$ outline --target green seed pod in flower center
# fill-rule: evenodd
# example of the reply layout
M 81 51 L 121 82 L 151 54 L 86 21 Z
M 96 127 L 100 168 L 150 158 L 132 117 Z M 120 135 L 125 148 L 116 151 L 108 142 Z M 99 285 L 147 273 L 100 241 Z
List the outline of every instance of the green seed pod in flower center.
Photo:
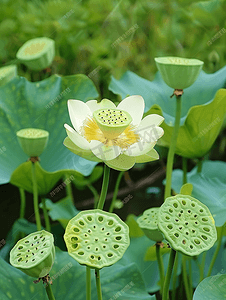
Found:
M 99 127 L 106 137 L 110 139 L 113 139 L 120 135 L 130 124 L 132 122 L 132 118 L 128 112 L 118 109 L 111 109 L 107 108 L 109 109 L 102 109 L 98 110 L 93 113 L 93 116 Z
M 30 157 L 36 157 L 42 154 L 47 144 L 49 136 L 48 132 L 44 130 L 33 128 L 26 128 L 28 129 L 23 129 L 17 132 L 17 137 L 20 144 L 24 152 Z
M 43 230 L 41 231 L 35 232 L 20 240 L 17 243 L 13 248 L 10 253 L 10 264 L 19 269 L 29 276 L 39 278 L 46 276 L 50 271 L 54 262 L 55 255 L 55 251 L 53 235 L 50 233 Z

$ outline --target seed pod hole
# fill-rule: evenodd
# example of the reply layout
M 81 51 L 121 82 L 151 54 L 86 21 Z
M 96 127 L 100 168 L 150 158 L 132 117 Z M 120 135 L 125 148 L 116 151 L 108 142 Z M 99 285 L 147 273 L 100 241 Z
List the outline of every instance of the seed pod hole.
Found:
M 85 225 L 83 221 L 79 221 L 79 223 L 82 227 L 83 226 Z
M 109 226 L 113 225 L 114 221 L 113 223 L 113 220 L 110 220 L 108 223 Z
M 76 242 L 76 244 L 72 244 L 72 248 L 75 249 L 79 246 L 78 245 Z
M 117 240 L 121 240 L 123 238 L 121 236 L 117 236 L 116 239 Z
M 117 232 L 121 231 L 121 227 L 119 226 L 117 227 L 116 227 L 115 231 Z
M 173 226 L 172 225 L 167 225 L 168 229 L 171 229 L 169 230 L 173 229 Z
M 91 222 L 93 220 L 91 216 L 87 216 L 87 220 Z
M 84 253 L 85 252 L 81 251 L 77 253 L 80 255 L 84 255 Z
M 174 201 L 173 205 L 176 209 L 178 206 L 179 205 L 175 202 Z
M 37 238 L 37 236 L 35 236 L 34 239 L 35 241 Z
M 112 257 L 114 255 L 112 253 L 108 253 L 107 255 L 108 257 Z
M 98 219 L 99 222 L 103 222 L 103 217 L 101 216 L 99 216 Z
M 114 245 L 115 250 L 116 249 L 119 248 L 119 245 Z
M 80 230 L 79 229 L 75 227 L 73 230 L 75 231 L 73 232 L 79 232 Z

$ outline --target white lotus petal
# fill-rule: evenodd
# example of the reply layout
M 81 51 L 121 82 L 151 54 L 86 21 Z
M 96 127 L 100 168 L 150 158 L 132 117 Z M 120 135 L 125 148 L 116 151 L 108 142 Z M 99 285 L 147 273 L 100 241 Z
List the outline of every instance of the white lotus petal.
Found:
M 128 149 L 124 151 L 124 154 L 128 156 L 140 156 L 147 153 L 148 152 L 155 146 L 156 142 L 148 143 L 145 142 L 141 139 L 140 141 L 131 145 Z
M 85 150 L 90 150 L 90 145 L 88 141 L 78 133 L 71 127 L 67 124 L 64 124 L 64 126 L 67 132 L 67 134 L 71 141 L 76 145 L 81 148 Z
M 111 160 L 115 158 L 121 154 L 121 148 L 118 146 L 108 146 L 108 147 L 99 141 L 95 140 L 92 140 L 90 143 L 90 148 L 93 153 L 100 159 L 104 161 L 106 161 Z
M 146 127 L 151 126 L 159 126 L 164 120 L 165 119 L 161 116 L 157 114 L 151 114 L 147 116 L 143 119 L 141 121 L 138 128 Z
M 95 111 L 99 109 L 106 108 L 112 108 L 112 109 L 116 108 L 115 104 L 111 101 L 107 99 L 104 99 L 100 102 L 98 104 L 96 100 L 90 100 L 86 102 L 86 103 L 90 109 L 92 113 Z
M 154 148 L 152 149 L 148 152 L 145 154 L 138 156 L 136 156 L 136 163 L 144 163 L 157 160 L 159 159 L 159 155 L 157 151 Z
M 150 143 L 155 142 L 164 134 L 164 130 L 160 127 L 153 125 L 149 126 L 149 125 L 147 126 L 138 126 L 137 130 L 136 128 L 136 133 L 139 134 L 141 142 L 144 143 Z
M 143 97 L 138 95 L 133 95 L 135 96 L 130 96 L 121 101 L 117 108 L 127 111 L 131 116 L 133 120 L 132 123 L 134 125 L 139 125 L 143 116 L 144 110 L 144 106 L 145 106 Z
M 81 133 L 81 128 L 85 120 L 88 116 L 92 117 L 92 113 L 89 107 L 83 102 L 79 100 L 68 100 L 68 107 L 70 118 L 71 121 L 73 126 L 77 132 Z

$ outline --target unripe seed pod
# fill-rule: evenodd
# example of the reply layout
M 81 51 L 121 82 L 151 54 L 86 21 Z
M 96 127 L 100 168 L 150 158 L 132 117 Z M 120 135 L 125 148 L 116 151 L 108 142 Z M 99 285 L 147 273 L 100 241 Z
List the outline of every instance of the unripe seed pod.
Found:
M 50 271 L 54 262 L 55 256 L 54 238 L 52 234 L 43 230 L 41 231 L 35 232 L 20 240 L 16 244 L 10 252 L 10 261 L 11 265 L 19 269 L 28 275 L 32 277 L 39 278 L 46 276 Z

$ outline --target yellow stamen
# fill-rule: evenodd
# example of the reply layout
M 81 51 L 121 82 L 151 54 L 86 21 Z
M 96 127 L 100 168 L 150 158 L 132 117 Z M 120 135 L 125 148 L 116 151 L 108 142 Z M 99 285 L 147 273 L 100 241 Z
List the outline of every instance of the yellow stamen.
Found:
M 117 137 L 113 139 L 110 139 L 104 136 L 104 133 L 101 131 L 96 122 L 93 118 L 87 118 L 82 129 L 82 133 L 85 138 L 90 142 L 92 140 L 97 140 L 101 142 L 107 146 L 118 146 L 123 149 L 125 150 L 126 149 L 131 145 L 139 141 L 140 138 L 138 134 L 135 133 L 135 127 L 131 125 L 130 125 L 124 130 L 122 134 L 121 134 Z M 114 128 L 111 129 L 114 130 Z

